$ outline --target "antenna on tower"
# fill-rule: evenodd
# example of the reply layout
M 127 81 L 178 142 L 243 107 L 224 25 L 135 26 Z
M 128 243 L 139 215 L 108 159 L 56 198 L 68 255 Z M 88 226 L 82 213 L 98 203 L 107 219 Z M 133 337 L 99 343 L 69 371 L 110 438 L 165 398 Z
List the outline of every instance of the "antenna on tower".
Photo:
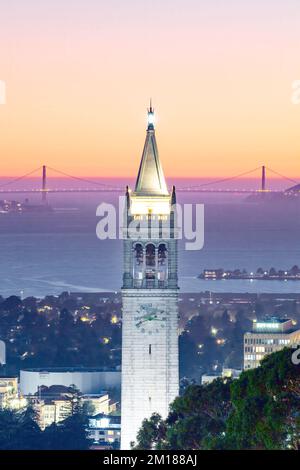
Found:
M 149 112 L 152 113 L 154 112 L 154 110 L 152 106 L 152 98 L 150 98 L 150 103 Z
M 154 110 L 152 106 L 152 98 L 150 98 L 150 107 L 148 109 L 148 130 L 154 130 L 154 122 L 155 118 L 154 117 Z

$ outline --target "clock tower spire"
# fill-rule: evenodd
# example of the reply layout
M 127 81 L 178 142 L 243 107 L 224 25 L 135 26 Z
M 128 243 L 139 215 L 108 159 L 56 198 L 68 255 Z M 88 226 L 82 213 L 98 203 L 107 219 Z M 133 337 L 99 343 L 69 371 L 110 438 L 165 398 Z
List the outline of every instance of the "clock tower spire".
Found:
M 157 149 L 154 124 L 154 111 L 150 102 L 146 138 L 134 192 L 126 191 L 126 207 L 124 217 L 124 265 L 122 295 L 122 349 L 121 448 L 128 449 L 134 441 L 144 418 L 148 418 L 154 413 L 159 413 L 163 418 L 167 417 L 170 404 L 178 394 L 179 387 L 178 346 L 178 301 L 176 219 L 174 205 L 176 201 L 175 186 L 170 194 L 167 188 Z
M 159 157 L 155 133 L 155 116 L 151 101 L 150 102 L 150 107 L 148 110 L 148 122 L 146 138 L 135 187 L 135 192 L 140 195 L 168 195 L 168 191 L 165 179 Z

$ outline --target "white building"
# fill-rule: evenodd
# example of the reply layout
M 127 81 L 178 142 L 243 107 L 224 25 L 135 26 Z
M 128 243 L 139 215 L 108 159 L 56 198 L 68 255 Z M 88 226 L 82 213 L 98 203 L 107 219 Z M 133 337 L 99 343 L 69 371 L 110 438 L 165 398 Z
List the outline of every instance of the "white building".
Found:
M 295 328 L 291 319 L 283 319 L 273 317 L 258 321 L 253 321 L 253 331 L 245 333 L 244 338 L 244 370 L 255 368 L 259 366 L 261 361 L 265 356 L 274 352 L 282 350 L 285 347 L 293 347 L 293 345 L 300 344 L 300 330 Z
M 72 405 L 71 401 L 66 398 L 56 398 L 58 399 L 47 400 L 37 399 L 35 403 L 32 403 L 32 399 L 30 399 L 32 406 L 36 413 L 37 419 L 36 418 L 37 423 L 42 430 L 54 423 L 59 423 L 69 417 L 72 413 Z
M 201 378 L 201 385 L 206 385 L 212 382 L 217 378 L 221 378 L 226 380 L 228 378 L 233 379 L 237 379 L 240 375 L 242 372 L 242 370 L 230 368 L 222 368 L 222 373 L 218 374 L 203 374 Z
M 71 388 L 63 386 L 57 386 L 55 385 L 48 388 L 43 386 L 36 394 L 32 395 L 26 396 L 27 402 L 36 410 L 37 422 L 40 428 L 44 430 L 47 427 L 54 423 L 58 423 L 69 417 L 73 412 L 75 402 L 82 405 L 85 403 L 91 405 L 91 409 L 87 412 L 92 415 L 97 415 L 100 413 L 107 415 L 113 411 L 116 411 L 116 403 L 112 403 L 107 392 L 96 395 L 83 395 L 79 394 L 78 398 L 75 398 Z
M 0 410 L 4 409 L 19 410 L 27 405 L 27 400 L 20 394 L 18 384 L 18 377 L 0 377 Z
M 120 444 L 121 424 L 120 416 L 106 415 L 102 413 L 94 416 L 89 419 L 89 423 L 87 431 L 88 438 L 91 442 L 91 449 L 100 449 L 119 448 Z
M 151 105 L 148 114 L 148 125 L 146 139 L 134 192 L 127 190 L 123 232 L 124 240 L 124 268 L 122 294 L 123 310 L 122 351 L 122 387 L 121 410 L 122 423 L 121 436 L 121 449 L 129 449 L 131 441 L 136 441 L 136 436 L 144 418 L 149 418 L 155 411 L 166 419 L 170 404 L 178 394 L 179 387 L 178 358 L 178 321 L 177 244 L 175 226 L 175 213 L 171 206 L 176 203 L 175 188 L 169 194 L 159 159 L 154 128 L 154 113 Z
M 32 395 L 38 391 L 39 387 L 44 386 L 62 385 L 68 387 L 74 384 L 82 394 L 96 394 L 103 390 L 107 390 L 115 388 L 120 390 L 121 384 L 121 372 L 118 370 L 108 370 L 97 368 L 46 368 L 44 369 L 28 369 L 20 371 L 20 390 L 23 395 Z

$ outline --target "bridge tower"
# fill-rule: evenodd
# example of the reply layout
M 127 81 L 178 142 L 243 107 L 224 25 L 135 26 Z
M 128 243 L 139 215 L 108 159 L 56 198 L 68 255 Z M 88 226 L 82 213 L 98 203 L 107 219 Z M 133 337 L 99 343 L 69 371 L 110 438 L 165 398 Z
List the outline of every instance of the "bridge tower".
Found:
M 43 204 L 47 204 L 47 193 L 46 188 L 47 178 L 46 169 L 46 165 L 43 165 L 42 170 L 42 202 Z
M 262 173 L 261 186 L 261 190 L 264 191 L 266 190 L 266 169 L 264 165 L 262 167 Z

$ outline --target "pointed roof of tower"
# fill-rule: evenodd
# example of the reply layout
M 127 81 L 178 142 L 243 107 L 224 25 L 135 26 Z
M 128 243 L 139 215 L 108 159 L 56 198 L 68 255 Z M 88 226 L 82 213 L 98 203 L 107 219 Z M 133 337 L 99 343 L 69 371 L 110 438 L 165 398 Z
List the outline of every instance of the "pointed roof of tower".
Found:
M 135 193 L 138 195 L 144 195 L 163 196 L 169 194 L 159 158 L 155 134 L 154 121 L 154 111 L 150 100 L 150 107 L 148 110 L 148 123 L 146 139 L 135 187 Z

